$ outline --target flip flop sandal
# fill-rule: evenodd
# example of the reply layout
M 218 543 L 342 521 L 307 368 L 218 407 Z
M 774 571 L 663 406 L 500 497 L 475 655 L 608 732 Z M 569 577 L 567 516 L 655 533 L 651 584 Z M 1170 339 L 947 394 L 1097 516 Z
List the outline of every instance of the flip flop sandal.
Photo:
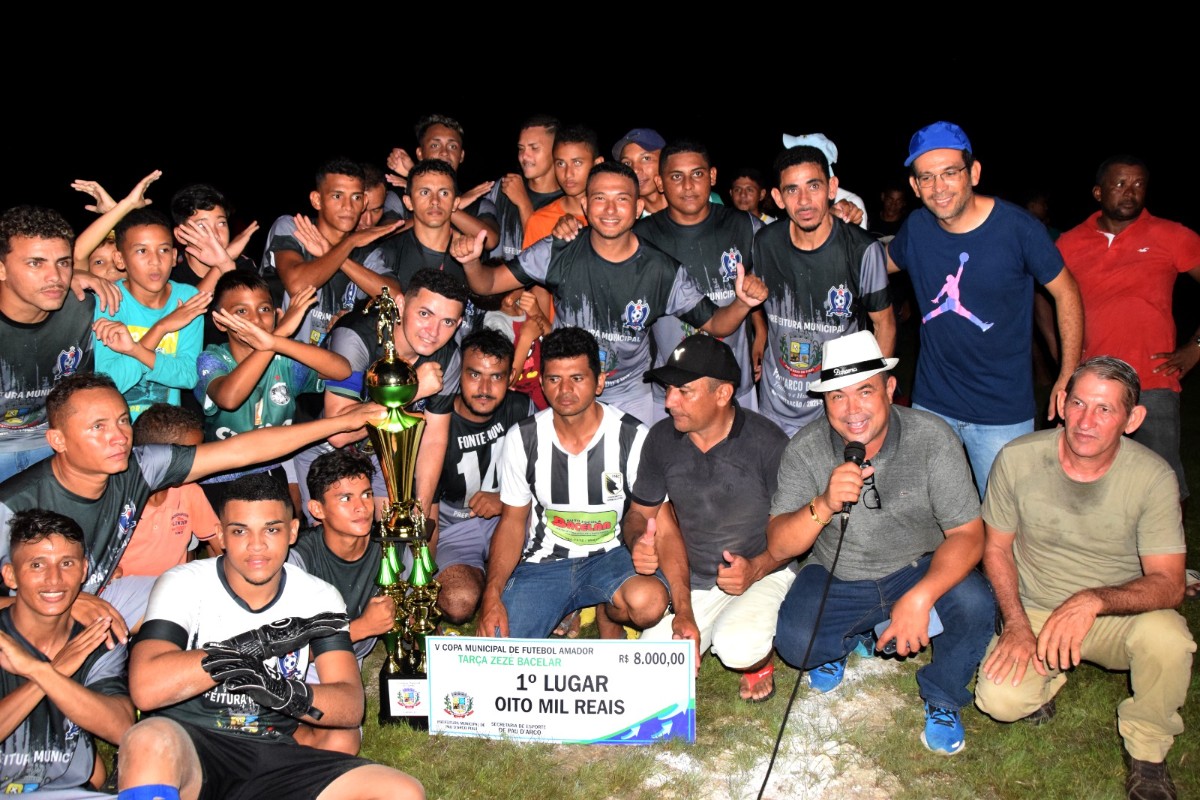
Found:
M 774 677 L 775 669 L 774 662 L 770 661 L 765 667 L 755 672 L 749 673 L 743 673 L 743 675 L 749 682 L 749 688 L 752 690 L 757 687 L 759 683 L 766 679 L 771 679 L 771 689 L 769 693 L 762 697 L 758 698 L 742 698 L 745 702 L 752 703 L 761 703 L 770 700 L 775 694 L 775 688 Z M 739 697 L 741 687 L 739 685 Z

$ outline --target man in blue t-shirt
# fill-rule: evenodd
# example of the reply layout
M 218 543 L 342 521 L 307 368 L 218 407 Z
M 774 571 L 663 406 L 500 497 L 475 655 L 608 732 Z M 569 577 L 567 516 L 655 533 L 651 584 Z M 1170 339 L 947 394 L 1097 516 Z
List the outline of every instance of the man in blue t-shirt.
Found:
M 1054 417 L 1053 401 L 1080 360 L 1082 337 L 1082 304 L 1077 286 L 1041 223 L 1019 208 L 1000 199 L 975 194 L 981 169 L 966 135 L 956 124 L 940 121 L 919 130 L 911 139 L 905 166 L 912 168 L 909 183 L 926 208 L 911 214 L 888 247 L 888 272 L 904 269 L 911 278 L 922 316 L 921 348 L 913 394 L 914 407 L 933 412 L 947 421 L 965 444 L 979 492 L 982 496 L 995 455 L 1005 443 L 1033 429 L 1034 403 L 1030 357 L 1034 282 L 1044 285 L 1056 302 L 1061 348 L 1061 371 L 1052 389 L 1048 420 Z

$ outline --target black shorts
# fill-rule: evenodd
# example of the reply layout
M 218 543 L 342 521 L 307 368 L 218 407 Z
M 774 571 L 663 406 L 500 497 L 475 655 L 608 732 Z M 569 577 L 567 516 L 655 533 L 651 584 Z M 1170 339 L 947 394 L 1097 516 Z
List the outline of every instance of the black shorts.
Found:
M 268 797 L 278 797 L 290 800 L 312 800 L 337 778 L 351 770 L 375 763 L 368 760 L 339 753 L 299 745 L 289 738 L 267 739 L 208 730 L 176 720 L 188 735 L 196 750 L 203 775 L 200 800 L 247 800 Z

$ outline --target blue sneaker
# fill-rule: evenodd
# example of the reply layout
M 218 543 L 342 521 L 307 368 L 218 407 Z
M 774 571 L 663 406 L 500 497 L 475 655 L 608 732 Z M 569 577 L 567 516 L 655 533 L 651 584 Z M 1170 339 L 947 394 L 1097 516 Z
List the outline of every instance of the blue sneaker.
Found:
M 845 657 L 839 660 L 827 663 L 809 671 L 808 675 L 810 688 L 819 693 L 827 693 L 836 688 L 843 680 L 847 660 Z
M 925 703 L 926 719 L 925 728 L 921 737 L 924 744 L 929 750 L 940 755 L 953 755 L 961 751 L 965 744 L 965 733 L 961 720 L 959 711 L 933 706 Z

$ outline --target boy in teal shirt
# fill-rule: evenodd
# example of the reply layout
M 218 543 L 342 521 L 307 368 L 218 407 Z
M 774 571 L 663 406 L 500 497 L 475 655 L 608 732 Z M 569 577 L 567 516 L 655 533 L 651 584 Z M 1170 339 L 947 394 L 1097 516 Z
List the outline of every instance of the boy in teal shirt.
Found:
M 129 213 L 115 228 L 116 263 L 126 271 L 126 278 L 117 284 L 122 296 L 119 310 L 104 312 L 97 307 L 93 328 L 96 336 L 95 371 L 108 374 L 127 401 L 132 418 L 156 402 L 180 405 L 180 389 L 191 389 L 196 383 L 195 363 L 202 346 L 202 316 L 212 296 L 168 279 L 177 258 L 170 223 L 160 212 L 141 207 Z
M 218 441 L 256 428 L 292 424 L 298 393 L 324 391 L 323 379 L 343 380 L 350 375 L 350 365 L 344 357 L 313 345 L 291 339 L 316 299 L 316 291 L 310 286 L 295 294 L 287 311 L 281 314 L 272 301 L 268 284 L 254 272 L 234 271 L 224 274 L 215 286 L 213 319 L 218 329 L 228 334 L 228 343 L 208 346 L 199 356 L 195 368 L 198 378 L 194 392 L 205 413 L 205 441 Z M 224 484 L 245 473 L 266 471 L 283 484 L 288 483 L 279 464 L 269 462 L 240 472 L 215 476 L 202 484 L 216 508 Z

